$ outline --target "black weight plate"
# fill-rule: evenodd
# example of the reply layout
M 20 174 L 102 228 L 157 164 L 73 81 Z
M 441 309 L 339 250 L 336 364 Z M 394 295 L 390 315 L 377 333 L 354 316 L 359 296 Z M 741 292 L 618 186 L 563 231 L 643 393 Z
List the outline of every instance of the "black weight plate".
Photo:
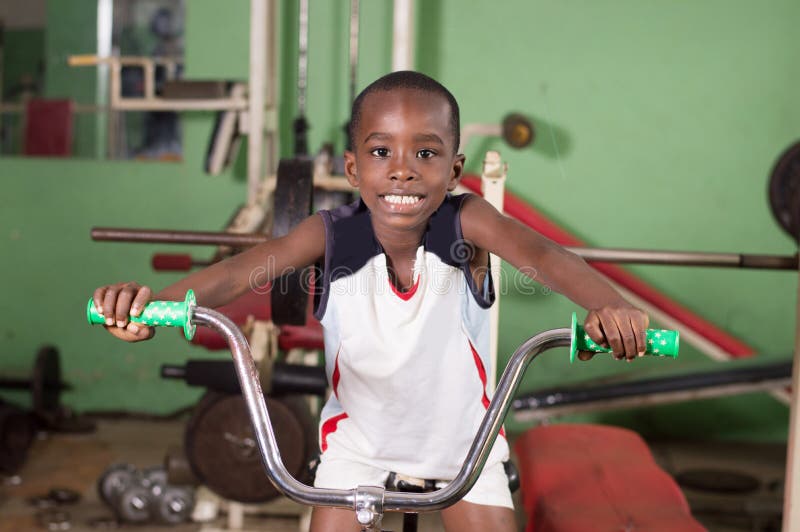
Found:
M 535 136 L 535 132 L 532 122 L 526 117 L 518 113 L 513 113 L 508 115 L 503 119 L 502 126 L 502 135 L 504 140 L 512 147 L 519 149 L 529 146 L 534 140 Z
M 60 395 L 62 386 L 59 353 L 57 348 L 48 345 L 41 347 L 37 353 L 31 381 L 32 401 L 33 411 L 37 413 L 54 412 L 60 407 Z
M 274 196 L 273 239 L 283 236 L 311 214 L 313 191 L 313 159 L 306 157 L 297 157 L 292 159 L 282 159 L 279 164 Z M 273 281 L 271 293 L 271 309 L 273 322 L 279 325 L 305 325 L 309 290 L 308 285 L 309 269 L 288 273 Z
M 28 413 L 8 404 L 0 404 L 0 472 L 4 473 L 13 474 L 21 467 L 25 460 L 27 452 L 33 441 L 36 429 L 34 421 Z
M 715 493 L 728 494 L 748 494 L 756 492 L 760 489 L 760 481 L 751 475 L 735 471 L 716 469 L 696 469 L 682 472 L 676 475 L 676 479 L 681 486 L 695 490 Z
M 770 177 L 768 188 L 768 193 L 770 205 L 773 215 L 778 223 L 789 235 L 793 240 L 797 241 L 800 234 L 800 142 L 797 142 L 784 151 L 775 164 Z
M 238 395 L 207 394 L 198 405 L 187 427 L 185 438 L 186 456 L 196 477 L 213 491 L 224 498 L 246 503 L 266 502 L 278 496 L 278 492 L 270 482 L 262 462 L 244 399 Z M 295 477 L 301 477 L 307 462 L 308 439 L 315 437 L 313 432 L 309 434 L 292 410 L 283 401 L 266 397 L 267 406 L 282 459 L 287 471 Z

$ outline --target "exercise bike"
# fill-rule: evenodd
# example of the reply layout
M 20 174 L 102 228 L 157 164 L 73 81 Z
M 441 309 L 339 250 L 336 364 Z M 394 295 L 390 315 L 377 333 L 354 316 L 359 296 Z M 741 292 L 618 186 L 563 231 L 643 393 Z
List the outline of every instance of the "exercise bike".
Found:
M 249 345 L 241 330 L 227 317 L 214 310 L 197 306 L 191 289 L 183 302 L 167 301 L 151 301 L 138 317 L 129 317 L 130 321 L 151 326 L 182 327 L 187 340 L 192 339 L 197 325 L 206 326 L 220 333 L 228 343 L 267 475 L 278 491 L 294 501 L 306 505 L 352 509 L 363 532 L 380 532 L 383 515 L 386 511 L 414 514 L 441 510 L 458 502 L 473 486 L 481 472 L 517 389 L 530 362 L 543 352 L 556 347 L 570 347 L 570 360 L 574 361 L 578 351 L 611 352 L 592 341 L 578 324 L 573 312 L 571 328 L 547 330 L 531 337 L 518 347 L 506 366 L 481 424 L 459 472 L 453 480 L 440 490 L 424 493 L 387 491 L 384 486 L 363 485 L 349 490 L 317 488 L 305 485 L 288 473 L 282 461 L 260 384 L 258 372 L 251 356 Z M 680 337 L 676 331 L 649 329 L 647 333 L 647 355 L 677 357 Z M 106 319 L 96 310 L 90 298 L 87 308 L 87 320 L 92 324 L 102 324 Z

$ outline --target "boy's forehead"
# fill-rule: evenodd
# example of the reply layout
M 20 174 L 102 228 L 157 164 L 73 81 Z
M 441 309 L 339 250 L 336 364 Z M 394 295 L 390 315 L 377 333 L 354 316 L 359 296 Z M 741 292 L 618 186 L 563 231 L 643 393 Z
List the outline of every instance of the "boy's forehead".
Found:
M 450 104 L 442 95 L 417 89 L 407 89 L 403 88 L 384 91 L 376 91 L 367 95 L 361 107 L 361 120 L 371 120 L 380 119 L 394 111 L 393 108 L 400 107 L 404 113 L 423 113 L 430 116 L 431 111 L 440 111 L 433 113 L 434 117 L 439 118 L 443 117 L 448 121 L 450 117 Z
M 430 127 L 447 130 L 450 126 L 450 105 L 445 97 L 437 93 L 408 88 L 400 88 L 389 90 L 372 92 L 363 100 L 360 119 L 362 133 L 371 126 L 375 126 L 382 122 L 392 123 L 398 114 L 402 114 L 404 118 L 415 118 L 420 122 L 424 122 Z

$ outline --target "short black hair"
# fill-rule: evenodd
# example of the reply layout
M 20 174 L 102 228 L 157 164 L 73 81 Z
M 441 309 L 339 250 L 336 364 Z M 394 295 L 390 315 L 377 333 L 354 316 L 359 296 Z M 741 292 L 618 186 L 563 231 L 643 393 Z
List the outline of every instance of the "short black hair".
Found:
M 454 142 L 454 154 L 458 150 L 460 142 L 460 116 L 458 103 L 450 91 L 437 81 L 427 75 L 413 71 L 397 71 L 383 76 L 366 87 L 355 99 L 352 105 L 351 118 L 348 126 L 349 150 L 355 146 L 355 135 L 360 121 L 363 103 L 368 95 L 381 91 L 390 91 L 398 89 L 411 89 L 442 96 L 447 100 L 450 108 L 450 116 L 449 125 Z

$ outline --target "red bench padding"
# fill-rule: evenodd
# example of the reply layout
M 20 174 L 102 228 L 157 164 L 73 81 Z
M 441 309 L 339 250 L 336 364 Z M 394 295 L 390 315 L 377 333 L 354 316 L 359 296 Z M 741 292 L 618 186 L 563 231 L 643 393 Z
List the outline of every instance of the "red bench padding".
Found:
M 673 479 L 656 464 L 648 447 L 638 434 L 626 429 L 596 425 L 562 424 L 539 427 L 528 431 L 513 444 L 518 457 L 524 511 L 528 517 L 526 532 L 646 531 L 653 532 L 698 532 L 706 530 L 691 515 L 685 498 Z
M 72 152 L 73 124 L 72 101 L 64 99 L 45 100 L 41 99 L 30 99 L 26 105 L 26 124 L 24 136 L 23 153 L 29 156 L 70 156 Z

